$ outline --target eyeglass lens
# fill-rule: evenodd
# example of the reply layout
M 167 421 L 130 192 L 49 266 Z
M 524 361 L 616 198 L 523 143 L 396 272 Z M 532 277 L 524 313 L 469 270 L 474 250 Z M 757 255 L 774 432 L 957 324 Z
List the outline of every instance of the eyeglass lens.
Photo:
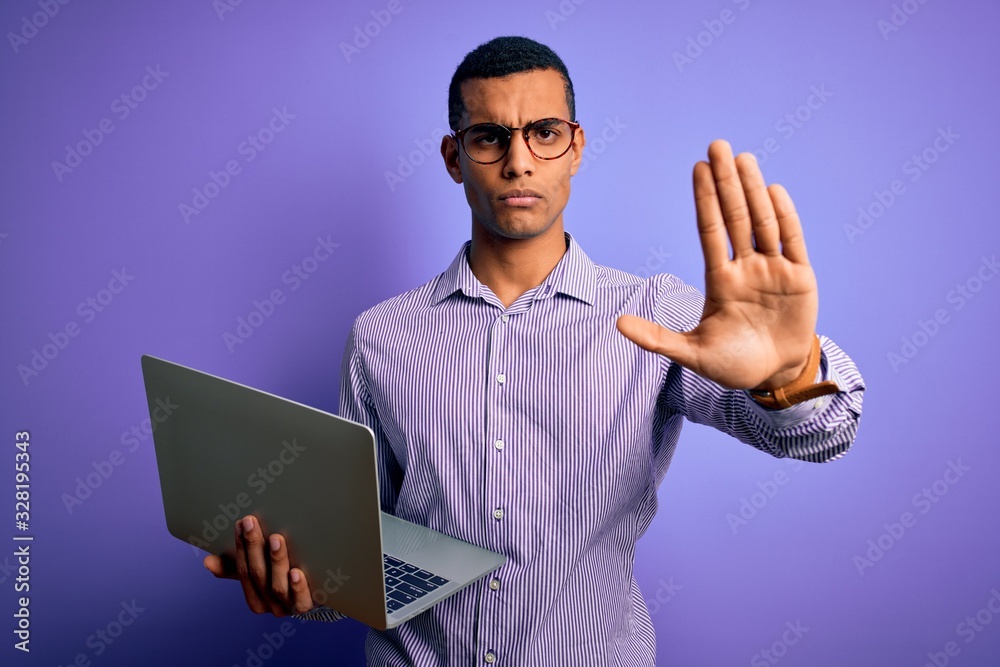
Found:
M 510 129 L 498 124 L 484 123 L 470 127 L 466 132 L 463 139 L 463 145 L 469 157 L 478 162 L 492 162 L 501 159 L 509 149 L 511 134 Z M 567 151 L 572 140 L 572 127 L 567 123 L 557 119 L 543 119 L 528 126 L 527 130 L 528 145 L 532 152 L 540 158 L 553 158 L 558 157 Z

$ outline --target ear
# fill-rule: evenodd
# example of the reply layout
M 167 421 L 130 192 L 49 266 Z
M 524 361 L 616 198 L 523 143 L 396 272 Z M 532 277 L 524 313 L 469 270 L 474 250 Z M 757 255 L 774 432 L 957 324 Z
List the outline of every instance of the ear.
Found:
M 571 176 L 576 174 L 582 161 L 583 153 L 586 141 L 582 125 L 576 132 L 574 138 L 572 147 L 573 155 L 570 172 Z
M 460 157 L 459 153 L 460 149 L 457 140 L 451 135 L 442 136 L 441 153 L 444 160 L 445 167 L 455 183 L 462 183 L 463 179 L 459 162 Z

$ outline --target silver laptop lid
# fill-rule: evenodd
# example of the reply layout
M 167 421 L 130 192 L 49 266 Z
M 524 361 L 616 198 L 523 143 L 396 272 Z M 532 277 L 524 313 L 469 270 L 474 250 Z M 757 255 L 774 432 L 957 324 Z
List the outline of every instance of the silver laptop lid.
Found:
M 167 419 L 158 422 L 153 437 L 168 532 L 176 537 L 214 554 L 233 553 L 235 520 L 249 513 L 259 517 L 265 532 L 280 532 L 286 537 L 292 564 L 302 568 L 312 589 L 314 603 L 326 604 L 336 598 L 337 609 L 367 624 L 384 627 L 386 621 L 382 557 L 381 524 L 374 435 L 366 426 L 281 397 L 144 354 L 141 360 L 150 416 L 166 398 L 177 407 Z

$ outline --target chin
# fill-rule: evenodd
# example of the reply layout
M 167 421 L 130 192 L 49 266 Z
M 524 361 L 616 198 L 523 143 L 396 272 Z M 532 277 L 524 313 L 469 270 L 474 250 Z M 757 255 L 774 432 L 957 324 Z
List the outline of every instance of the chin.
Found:
M 516 214 L 499 218 L 494 218 L 491 227 L 495 232 L 509 238 L 532 238 L 544 234 L 551 226 L 553 221 L 540 218 L 534 215 Z
M 542 223 L 535 223 L 521 224 L 517 223 L 511 224 L 504 224 L 502 223 L 495 226 L 495 231 L 503 236 L 507 238 L 520 239 L 533 238 L 541 235 L 547 231 L 549 226 Z

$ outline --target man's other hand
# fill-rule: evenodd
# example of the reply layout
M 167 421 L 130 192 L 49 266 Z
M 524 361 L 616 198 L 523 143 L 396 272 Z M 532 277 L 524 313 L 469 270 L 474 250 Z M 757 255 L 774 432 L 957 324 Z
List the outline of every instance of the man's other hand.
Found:
M 259 522 L 252 514 L 237 521 L 235 530 L 236 558 L 209 554 L 203 561 L 204 566 L 218 578 L 238 579 L 241 583 L 247 604 L 254 613 L 271 613 L 279 617 L 308 612 L 314 607 L 304 573 L 299 568 L 290 568 L 287 549 L 283 536 L 276 533 L 265 538 Z

